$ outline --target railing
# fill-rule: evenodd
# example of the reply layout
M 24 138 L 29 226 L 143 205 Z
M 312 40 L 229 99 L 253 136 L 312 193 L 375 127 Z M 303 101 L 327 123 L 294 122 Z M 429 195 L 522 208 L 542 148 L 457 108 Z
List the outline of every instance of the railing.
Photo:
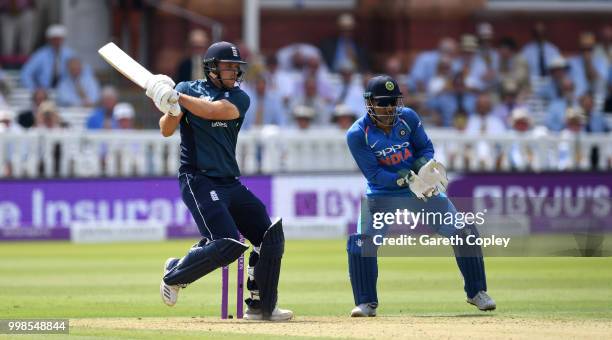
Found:
M 24 133 L 0 134 L 0 176 L 5 178 L 129 176 L 151 176 L 176 175 L 179 164 L 179 140 L 178 135 L 163 139 L 157 131 L 103 132 L 77 131 L 28 131 Z M 429 134 L 436 150 L 436 158 L 452 171 L 529 171 L 592 170 L 606 171 L 611 169 L 612 149 L 612 135 L 577 135 L 546 136 L 508 134 L 491 136 L 467 136 L 455 131 L 430 129 Z M 337 130 L 324 130 L 300 131 L 266 128 L 261 130 L 241 132 L 236 156 L 243 174 L 257 174 L 340 171 L 349 172 L 357 169 L 346 144 L 344 132 Z M 598 150 L 597 156 L 593 157 L 594 148 Z

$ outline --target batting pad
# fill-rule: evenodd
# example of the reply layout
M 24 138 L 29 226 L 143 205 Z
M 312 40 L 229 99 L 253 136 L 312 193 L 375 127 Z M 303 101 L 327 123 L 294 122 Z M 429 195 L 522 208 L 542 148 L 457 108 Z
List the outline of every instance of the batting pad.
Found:
M 164 276 L 164 282 L 169 285 L 188 284 L 193 282 L 216 269 L 230 264 L 240 257 L 249 247 L 245 244 L 230 238 L 225 238 L 212 241 L 202 246 L 195 246 L 189 250 L 186 256 L 182 258 L 174 268 Z

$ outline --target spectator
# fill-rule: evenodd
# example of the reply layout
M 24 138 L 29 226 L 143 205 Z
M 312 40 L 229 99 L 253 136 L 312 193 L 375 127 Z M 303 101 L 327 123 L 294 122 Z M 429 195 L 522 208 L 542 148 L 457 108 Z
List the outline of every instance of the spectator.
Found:
M 113 115 L 114 108 L 118 101 L 118 94 L 114 87 L 108 86 L 104 88 L 103 87 L 101 97 L 100 106 L 94 109 L 87 121 L 87 129 L 114 129 L 118 128 L 118 124 Z
M 509 151 L 508 157 L 511 169 L 516 170 L 524 170 L 532 167 L 534 160 L 534 154 L 532 149 L 527 145 L 518 142 L 514 142 Z M 514 133 L 519 136 L 526 136 L 531 131 L 533 123 L 530 113 L 525 107 L 519 107 L 512 110 L 511 116 L 511 128 Z
M 264 125 L 271 125 L 286 126 L 287 114 L 283 106 L 282 99 L 267 86 L 268 82 L 266 75 L 259 75 L 255 80 L 255 84 L 254 89 L 248 88 L 245 89 L 249 95 L 251 101 L 243 122 L 242 128 L 247 129 L 254 127 L 260 127 Z
M 39 88 L 32 93 L 31 100 L 31 105 L 30 109 L 22 112 L 17 116 L 17 123 L 22 127 L 27 129 L 33 127 L 35 124 L 35 119 L 37 110 L 41 103 L 48 100 L 48 94 L 46 90 Z
M 1 54 L 4 56 L 20 55 L 25 56 L 31 53 L 33 46 L 35 22 L 35 4 L 33 0 L 0 0 L 0 27 L 2 46 Z
M 35 122 L 34 128 L 41 130 L 55 130 L 67 127 L 69 125 L 62 121 L 60 117 L 56 106 L 54 102 L 50 101 L 45 101 L 40 104 L 36 113 Z
M 338 31 L 339 30 L 337 37 L 323 41 L 320 46 L 325 61 L 329 69 L 334 72 L 338 72 L 343 64 L 349 62 L 356 66 L 360 73 L 369 69 L 368 58 L 364 49 L 359 44 L 356 39 L 354 30 L 355 26 L 355 20 L 352 14 L 344 13 L 337 18 Z
M 499 68 L 499 53 L 493 45 L 494 33 L 492 25 L 486 22 L 481 22 L 477 27 L 478 50 L 477 52 L 478 58 L 482 60 L 485 67 L 485 71 L 480 80 L 490 87 L 496 84 Z
M 295 88 L 296 76 L 294 73 L 283 70 L 279 67 L 278 60 L 276 55 L 272 55 L 267 59 L 266 64 L 267 71 L 265 74 L 268 79 L 267 80 L 268 91 L 272 92 L 279 96 L 283 105 L 284 110 L 288 112 L 293 89 Z
M 362 110 L 364 101 L 363 96 L 364 88 L 354 72 L 354 65 L 347 63 L 340 67 L 340 77 L 341 83 L 338 89 L 338 94 L 335 96 L 334 105 L 344 105 L 354 112 L 359 112 Z
M 570 74 L 575 86 L 576 95 L 580 96 L 587 92 L 592 92 L 602 97 L 606 88 L 606 83 L 608 75 L 608 61 L 606 57 L 593 51 L 596 43 L 594 34 L 590 32 L 583 32 L 580 36 L 579 41 L 581 52 L 580 54 L 571 58 L 569 62 L 570 66 Z
M 529 66 L 530 78 L 544 77 L 548 75 L 548 66 L 554 59 L 560 56 L 560 52 L 556 46 L 550 42 L 546 40 L 546 28 L 544 24 L 539 22 L 533 27 L 532 32 L 533 40 L 522 48 L 522 54 Z
M 564 127 L 564 122 L 567 109 L 572 107 L 574 104 L 574 86 L 572 80 L 566 77 L 561 82 L 561 96 L 554 99 L 549 103 L 546 117 L 545 118 L 545 125 L 550 131 L 557 132 L 561 131 Z
M 318 95 L 325 100 L 328 104 L 332 104 L 334 100 L 334 88 L 330 82 L 330 75 L 326 67 L 321 63 L 322 61 L 320 57 L 308 57 L 304 68 L 303 69 L 302 81 L 296 82 L 297 88 L 293 94 L 299 94 L 303 93 L 304 86 L 304 80 L 313 76 L 316 79 Z
M 522 106 L 518 99 L 519 91 L 518 85 L 511 77 L 502 83 L 501 94 L 501 100 L 494 108 L 491 115 L 499 118 L 507 127 L 510 123 L 510 115 L 517 107 Z
M 18 127 L 14 123 L 14 112 L 8 107 L 4 106 L 0 106 L 0 133 L 13 132 L 19 131 Z
M 55 103 L 51 101 L 44 101 L 39 106 L 36 115 L 34 128 L 39 131 L 43 132 L 60 131 L 65 128 L 69 125 L 62 121 L 57 110 Z M 40 174 L 42 174 L 58 176 L 60 172 L 60 166 L 63 150 L 60 142 L 56 142 L 51 144 L 46 143 L 42 145 L 43 158 L 40 162 L 39 169 Z M 54 161 L 50 164 L 44 160 L 47 158 L 45 154 L 49 154 Z
M 83 65 L 81 61 L 78 57 L 73 57 L 68 60 L 68 75 L 60 80 L 57 89 L 57 103 L 61 106 L 76 106 L 91 107 L 98 102 L 100 95 L 100 86 L 91 68 L 87 65 Z
M 465 133 L 472 136 L 494 136 L 506 132 L 505 124 L 497 117 L 492 114 L 492 102 L 490 93 L 482 93 L 478 95 L 474 114 L 468 117 Z M 481 167 L 492 169 L 495 165 L 499 166 L 501 155 L 494 157 L 494 153 L 489 143 L 482 141 L 476 144 L 474 159 Z
M 565 122 L 565 127 L 560 134 L 562 140 L 558 145 L 558 170 L 565 170 L 576 169 L 583 157 L 581 150 L 577 145 L 576 140 L 578 137 L 584 133 L 584 128 L 585 118 L 582 109 L 578 107 L 567 107 L 564 118 Z
M 176 72 L 176 82 L 189 81 L 197 79 L 203 79 L 204 75 L 202 59 L 209 45 L 209 38 L 207 32 L 201 29 L 193 29 L 189 35 L 189 45 L 190 55 L 181 61 Z
M 459 114 L 461 115 L 470 116 L 475 110 L 476 97 L 474 93 L 468 90 L 465 86 L 462 74 L 456 74 L 453 79 L 451 88 L 443 91 L 428 100 L 426 105 L 429 110 L 431 110 L 436 117 L 432 123 L 438 126 L 449 127 L 453 124 L 454 116 Z
M 606 133 L 610 132 L 610 128 L 602 112 L 596 109 L 594 103 L 594 95 L 590 92 L 586 92 L 579 98 L 578 102 L 581 109 L 585 116 L 585 128 L 587 132 L 592 133 Z
M 114 106 L 113 113 L 113 118 L 117 123 L 117 129 L 129 130 L 134 128 L 134 109 L 132 105 L 128 103 L 122 102 L 123 103 L 118 103 Z
M 460 56 L 461 68 L 461 72 L 464 76 L 465 86 L 473 90 L 483 90 L 491 85 L 488 83 L 494 79 L 488 79 L 487 70 L 487 66 L 481 57 L 477 54 L 478 48 L 478 43 L 476 37 L 472 35 L 466 34 L 461 37 L 461 52 Z
M 276 56 L 279 69 L 289 72 L 301 72 L 306 66 L 308 58 L 321 58 L 321 52 L 316 46 L 304 43 L 293 43 L 278 50 Z
M 352 108 L 346 105 L 340 104 L 335 107 L 333 114 L 332 121 L 340 130 L 344 131 L 348 130 L 355 121 L 357 117 L 356 113 L 352 109 Z
M 293 113 L 294 122 L 293 125 L 298 129 L 303 131 L 305 130 L 309 130 L 313 122 L 313 120 L 316 114 L 315 109 L 309 106 L 303 105 L 298 105 L 293 108 L 292 114 Z
M 443 56 L 439 61 L 437 65 L 436 74 L 430 80 L 427 85 L 427 96 L 435 96 L 444 91 L 446 91 L 452 88 L 453 79 L 454 77 L 452 67 L 452 59 L 447 56 Z
M 313 109 L 314 113 L 312 118 L 312 123 L 321 126 L 326 126 L 330 120 L 330 111 L 328 107 L 328 103 L 319 93 L 317 81 L 313 75 L 305 79 L 302 92 L 303 94 L 295 98 L 291 106 L 294 108 L 298 106 L 306 106 Z M 295 115 L 295 109 L 293 109 L 294 113 Z
M 38 88 L 48 89 L 56 87 L 61 78 L 68 75 L 67 66 L 67 61 L 74 56 L 73 51 L 64 45 L 64 39 L 66 35 L 66 30 L 64 26 L 60 25 L 51 25 L 46 32 L 47 44 L 36 51 L 25 64 L 21 72 L 21 79 L 22 85 L 32 91 Z
M 595 54 L 602 56 L 608 61 L 609 65 L 612 64 L 612 25 L 608 24 L 601 29 L 600 37 L 601 35 L 601 42 L 595 46 Z
M 474 114 L 468 117 L 466 129 L 466 133 L 473 135 L 483 134 L 486 135 L 495 135 L 506 131 L 506 127 L 502 120 L 492 114 L 492 104 L 491 95 L 488 93 L 482 93 L 478 95 Z
M 513 39 L 509 37 L 501 38 L 499 49 L 499 66 L 498 71 L 499 81 L 502 83 L 507 80 L 511 79 L 517 83 L 519 87 L 519 93 L 529 88 L 529 68 L 527 62 L 524 58 L 518 51 L 516 43 Z
M 440 40 L 437 50 L 433 50 L 422 52 L 416 57 L 411 69 L 408 80 L 410 90 L 418 92 L 425 92 L 427 85 L 431 79 L 435 76 L 439 61 L 444 57 L 449 58 L 452 62 L 452 68 L 453 72 L 457 72 L 460 68 L 460 62 L 456 59 L 457 55 L 457 45 L 455 40 L 449 37 L 445 37 Z
M 537 90 L 536 95 L 548 102 L 564 97 L 562 87 L 563 80 L 569 77 L 569 65 L 566 60 L 566 59 L 561 56 L 556 58 L 549 64 L 548 71 L 550 75 L 539 89 Z

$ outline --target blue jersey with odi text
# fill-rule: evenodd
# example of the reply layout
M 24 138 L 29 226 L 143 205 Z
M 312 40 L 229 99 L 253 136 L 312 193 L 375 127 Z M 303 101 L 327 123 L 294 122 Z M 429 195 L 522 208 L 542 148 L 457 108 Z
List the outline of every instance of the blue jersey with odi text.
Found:
M 179 92 L 191 96 L 205 99 L 209 101 L 215 101 L 225 99 L 235 105 L 239 113 L 239 117 L 233 120 L 208 120 L 195 115 L 185 108 L 181 107 L 184 114 L 180 123 L 181 146 L 180 161 L 181 165 L 179 173 L 187 172 L 200 171 L 211 177 L 240 177 L 240 172 L 236 160 L 235 151 L 239 131 L 250 103 L 248 95 L 240 87 L 235 87 L 229 90 L 223 90 L 204 80 L 197 80 L 188 82 L 181 82 L 174 88 Z
M 415 160 L 421 157 L 432 160 L 434 153 L 433 146 L 423 127 L 420 119 L 416 112 L 409 108 L 402 108 L 389 134 L 378 128 L 367 114 L 356 121 L 347 132 L 347 143 L 354 159 L 367 180 L 368 189 L 367 195 L 386 194 L 400 194 L 405 193 L 412 194 L 408 187 L 401 187 L 397 185 L 398 171 L 403 169 L 409 170 Z

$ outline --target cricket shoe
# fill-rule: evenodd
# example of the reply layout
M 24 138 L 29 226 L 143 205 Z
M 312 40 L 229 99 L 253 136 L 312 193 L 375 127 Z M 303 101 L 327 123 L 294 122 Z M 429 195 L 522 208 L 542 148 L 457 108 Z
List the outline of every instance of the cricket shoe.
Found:
M 376 316 L 376 312 L 377 304 L 373 303 L 362 303 L 364 304 L 360 304 L 352 309 L 350 317 L 372 317 Z
M 188 285 L 167 285 L 162 278 L 160 285 L 160 293 L 163 301 L 166 305 L 170 306 L 174 306 L 176 303 L 178 298 L 178 294 L 181 288 L 184 288 Z M 164 265 L 164 276 L 175 266 L 179 259 L 175 258 L 168 258 Z
M 480 291 L 472 298 L 467 298 L 467 303 L 471 304 L 475 306 L 480 310 L 483 311 L 491 311 L 496 309 L 496 304 L 494 300 L 484 291 Z
M 293 318 L 293 313 L 291 310 L 283 309 L 275 307 L 268 321 L 287 321 Z M 262 312 L 260 308 L 255 308 L 251 306 L 248 306 L 246 312 L 245 310 L 244 319 L 249 320 L 264 320 Z

